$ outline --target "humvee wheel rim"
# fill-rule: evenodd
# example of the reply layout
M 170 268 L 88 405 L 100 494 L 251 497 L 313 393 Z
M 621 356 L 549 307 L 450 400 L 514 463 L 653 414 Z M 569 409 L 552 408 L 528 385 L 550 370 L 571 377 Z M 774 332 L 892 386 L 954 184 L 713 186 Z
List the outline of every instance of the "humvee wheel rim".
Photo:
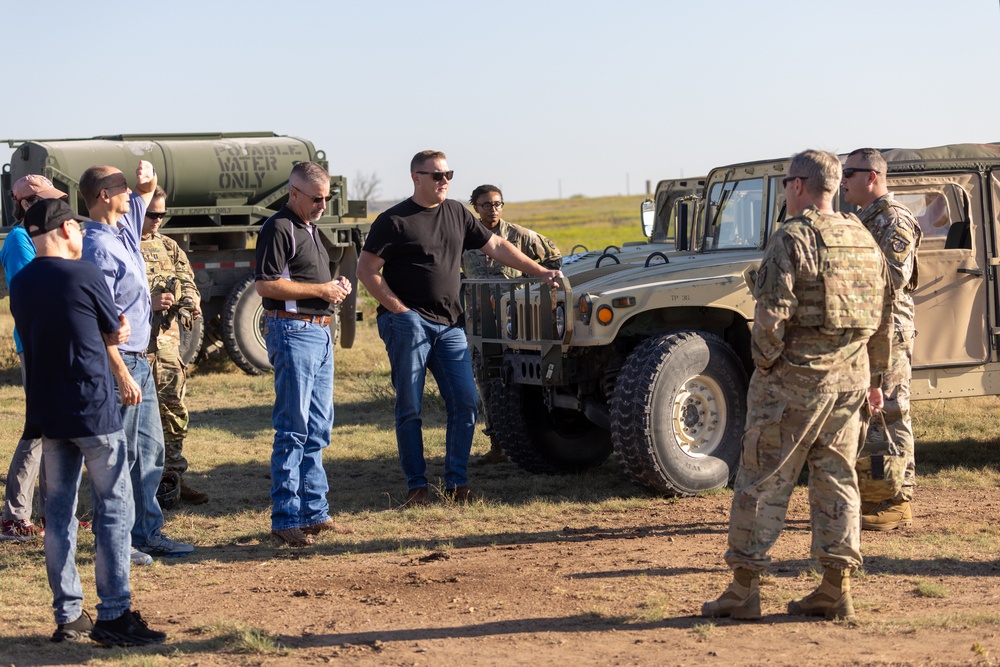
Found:
M 720 443 L 724 435 L 724 427 L 727 420 L 726 405 L 722 388 L 717 382 L 707 376 L 696 376 L 683 383 L 675 397 L 672 408 L 672 418 L 679 448 L 689 456 L 698 457 L 710 455 Z

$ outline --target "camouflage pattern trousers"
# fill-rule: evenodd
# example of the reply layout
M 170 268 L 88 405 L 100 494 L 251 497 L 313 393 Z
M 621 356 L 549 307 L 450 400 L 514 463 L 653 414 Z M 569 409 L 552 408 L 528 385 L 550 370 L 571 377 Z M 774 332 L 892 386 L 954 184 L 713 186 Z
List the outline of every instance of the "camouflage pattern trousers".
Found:
M 811 393 L 787 384 L 774 374 L 766 377 L 755 371 L 748 391 L 748 414 L 740 467 L 736 480 L 729 527 L 729 548 L 724 558 L 732 569 L 743 568 L 758 572 L 765 570 L 770 562 L 769 551 L 780 534 L 784 524 L 790 497 L 804 465 L 808 464 L 810 509 L 812 530 L 812 555 L 825 568 L 853 571 L 861 566 L 860 541 L 860 499 L 854 467 L 860 430 L 860 408 L 868 394 L 864 390 L 836 393 Z
M 186 390 L 186 369 L 180 358 L 179 346 L 162 346 L 154 353 L 149 353 L 148 358 L 154 379 L 158 399 L 165 446 L 164 470 L 182 474 L 188 469 L 188 463 L 182 452 L 184 440 L 188 432 L 189 414 L 184 402 Z
M 910 412 L 910 384 L 912 372 L 911 364 L 915 332 L 894 332 L 890 361 L 890 370 L 883 377 L 884 406 L 882 412 L 887 429 L 883 430 L 881 418 L 874 418 L 869 425 L 864 446 L 865 452 L 872 454 L 887 453 L 886 430 L 907 460 L 901 492 L 892 500 L 898 502 L 909 502 L 913 499 L 915 484 L 915 443 Z

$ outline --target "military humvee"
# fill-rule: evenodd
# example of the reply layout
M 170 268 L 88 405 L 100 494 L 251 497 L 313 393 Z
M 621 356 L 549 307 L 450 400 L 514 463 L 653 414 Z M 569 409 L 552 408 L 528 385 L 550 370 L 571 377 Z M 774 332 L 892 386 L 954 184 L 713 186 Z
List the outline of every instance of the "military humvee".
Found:
M 573 255 L 565 261 L 563 288 L 553 291 L 531 279 L 465 281 L 467 312 L 480 314 L 467 321 L 470 342 L 484 355 L 482 382 L 493 382 L 490 406 L 495 438 L 516 464 L 535 472 L 577 471 L 602 463 L 612 452 L 631 478 L 662 494 L 688 495 L 723 486 L 734 476 L 739 460 L 751 361 L 748 342 L 755 306 L 748 283 L 758 267 L 769 235 L 785 217 L 782 181 L 789 159 L 734 164 L 712 170 L 705 179 L 678 179 L 659 182 L 654 200 L 643 203 L 642 220 L 647 241 Z M 1000 285 L 995 268 L 1000 262 L 1000 143 L 951 145 L 917 150 L 885 149 L 890 189 L 917 216 L 924 234 L 919 253 L 920 287 L 915 291 L 917 335 L 913 361 L 912 399 L 1000 394 Z
M 288 200 L 290 168 L 298 161 L 311 160 L 327 166 L 326 155 L 308 140 L 266 132 L 100 136 L 92 138 L 30 141 L 6 140 L 15 151 L 0 175 L 0 242 L 14 223 L 11 184 L 26 174 L 42 174 L 69 195 L 68 202 L 76 212 L 86 213 L 86 205 L 79 193 L 79 178 L 87 167 L 100 164 L 113 165 L 131 178 L 139 159 L 151 161 L 167 194 L 167 212 L 160 231 L 176 240 L 188 255 L 202 299 L 204 317 L 194 321 L 193 331 L 180 330 L 182 358 L 190 364 L 202 346 L 203 336 L 221 340 L 230 358 L 247 373 L 256 374 L 271 369 L 263 336 L 264 310 L 254 287 L 255 237 L 262 223 Z M 346 222 L 345 218 L 366 218 L 366 201 L 348 201 L 345 177 L 331 176 L 331 200 L 316 226 L 330 254 L 332 275 L 347 275 L 356 285 L 355 266 L 369 223 Z M 356 291 L 338 309 L 340 346 L 351 347 L 355 336 Z

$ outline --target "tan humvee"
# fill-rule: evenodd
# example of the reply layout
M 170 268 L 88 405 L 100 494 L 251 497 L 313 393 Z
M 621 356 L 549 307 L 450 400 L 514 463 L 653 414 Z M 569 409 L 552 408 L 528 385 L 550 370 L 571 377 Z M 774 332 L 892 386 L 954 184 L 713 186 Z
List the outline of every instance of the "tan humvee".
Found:
M 467 324 L 470 340 L 483 354 L 484 381 L 495 382 L 490 405 L 495 438 L 514 461 L 532 472 L 576 471 L 601 463 L 613 451 L 631 478 L 662 493 L 691 494 L 725 485 L 736 472 L 745 417 L 747 381 L 751 366 L 748 341 L 755 306 L 748 284 L 758 266 L 770 233 L 784 218 L 783 179 L 788 158 L 715 168 L 706 178 L 661 181 L 654 199 L 643 206 L 643 231 L 649 240 L 571 256 L 565 262 L 566 284 L 554 293 L 532 281 L 466 281 L 466 299 L 481 306 Z M 912 399 L 1000 394 L 999 316 L 1000 290 L 995 268 L 1000 262 L 1000 143 L 954 145 L 917 150 L 885 149 L 890 191 L 916 215 L 924 234 L 920 248 Z

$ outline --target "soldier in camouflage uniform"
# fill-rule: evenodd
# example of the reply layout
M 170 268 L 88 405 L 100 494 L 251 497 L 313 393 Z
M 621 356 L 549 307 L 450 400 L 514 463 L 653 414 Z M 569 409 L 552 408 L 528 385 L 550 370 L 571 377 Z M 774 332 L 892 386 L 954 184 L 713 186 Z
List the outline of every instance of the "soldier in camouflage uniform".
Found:
M 174 240 L 158 233 L 159 226 L 166 212 L 164 190 L 157 186 L 144 218 L 140 249 L 145 263 L 150 286 L 153 314 L 152 333 L 148 350 L 148 356 L 156 387 L 165 445 L 164 478 L 170 473 L 180 476 L 180 500 L 193 504 L 207 503 L 208 496 L 187 485 L 182 477 L 189 464 L 183 454 L 183 443 L 188 431 L 189 414 L 184 402 L 186 383 L 185 365 L 180 355 L 180 340 L 177 324 L 188 326 L 193 319 L 201 315 L 200 298 L 187 257 Z
M 561 253 L 551 240 L 536 232 L 502 219 L 501 214 L 504 203 L 502 192 L 498 187 L 486 184 L 475 188 L 469 200 L 479 217 L 481 224 L 508 241 L 530 258 L 549 269 L 560 269 L 562 261 Z M 519 278 L 522 274 L 519 270 L 503 265 L 479 250 L 470 250 L 463 253 L 463 273 L 468 278 Z M 484 432 L 488 435 L 493 434 L 488 409 L 491 390 L 488 383 L 479 383 L 479 391 L 483 406 L 482 412 L 485 426 Z M 478 459 L 479 464 L 499 463 L 508 460 L 500 447 L 491 437 L 491 450 Z M 477 383 L 481 373 L 482 359 L 474 350 L 473 361 Z
M 878 499 L 862 498 L 862 529 L 884 531 L 912 525 L 911 504 L 915 485 L 915 446 L 910 411 L 911 360 L 915 335 L 913 291 L 918 284 L 917 251 L 922 235 L 921 228 L 909 210 L 894 199 L 886 184 L 886 161 L 877 149 L 863 148 L 851 152 L 846 160 L 842 187 L 845 201 L 861 208 L 859 218 L 874 237 L 887 259 L 893 291 L 893 319 L 894 333 L 890 371 L 885 374 L 882 387 L 885 403 L 883 410 L 886 429 L 907 460 L 902 490 L 896 497 L 881 504 Z M 886 451 L 886 438 L 879 419 L 868 427 L 865 447 L 873 452 Z
M 734 580 L 720 598 L 703 604 L 703 617 L 760 618 L 759 580 L 770 561 L 768 552 L 782 530 L 791 493 L 803 467 L 808 463 L 813 555 L 825 569 L 821 585 L 807 597 L 789 603 L 789 613 L 848 619 L 854 617 L 849 575 L 861 565 L 859 519 L 860 499 L 854 468 L 860 427 L 860 409 L 869 394 L 875 410 L 881 405 L 881 372 L 888 367 L 891 332 L 891 305 L 886 264 L 876 244 L 856 217 L 833 212 L 832 199 L 842 178 L 839 159 L 829 152 L 805 151 L 792 157 L 784 183 L 789 218 L 769 239 L 754 287 L 756 303 L 751 345 L 755 367 L 748 393 L 748 414 L 740 468 L 735 481 L 725 562 L 734 570 Z

